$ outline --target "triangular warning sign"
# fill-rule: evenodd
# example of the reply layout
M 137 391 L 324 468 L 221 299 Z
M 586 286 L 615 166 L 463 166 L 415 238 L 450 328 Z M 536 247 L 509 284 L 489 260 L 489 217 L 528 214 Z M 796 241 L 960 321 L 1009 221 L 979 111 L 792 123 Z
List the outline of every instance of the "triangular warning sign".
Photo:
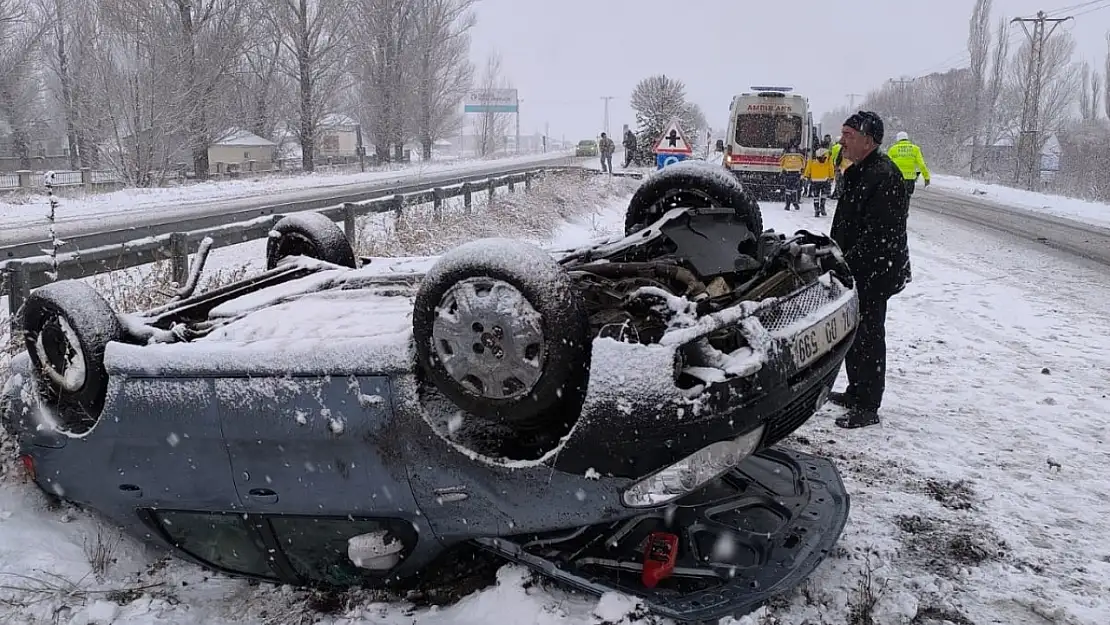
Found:
M 668 124 L 659 140 L 656 144 L 654 150 L 655 154 L 680 154 L 691 155 L 693 151 L 685 135 L 679 125 L 677 120 L 673 120 Z

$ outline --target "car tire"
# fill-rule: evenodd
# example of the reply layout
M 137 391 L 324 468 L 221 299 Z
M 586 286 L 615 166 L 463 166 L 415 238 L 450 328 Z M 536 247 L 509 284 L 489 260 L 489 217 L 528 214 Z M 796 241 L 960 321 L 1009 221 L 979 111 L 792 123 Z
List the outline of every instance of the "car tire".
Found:
M 343 230 L 325 215 L 317 212 L 304 212 L 283 217 L 273 227 L 267 242 L 266 255 L 266 268 L 273 269 L 284 258 L 290 256 L 305 256 L 340 266 L 352 268 L 356 267 L 355 253 Z
M 24 305 L 22 314 L 25 345 L 32 363 L 32 369 L 39 396 L 54 413 L 61 428 L 72 434 L 82 434 L 92 428 L 98 421 L 105 402 L 108 386 L 108 376 L 104 363 L 104 352 L 109 342 L 123 340 L 126 332 L 117 314 L 103 297 L 87 284 L 73 279 L 49 284 L 32 291 Z
M 763 230 L 762 215 L 757 201 L 734 176 L 721 166 L 704 161 L 684 161 L 666 167 L 647 178 L 636 191 L 630 201 L 626 212 L 625 233 L 632 234 L 660 218 L 667 210 L 680 206 L 733 208 L 736 214 L 757 238 Z
M 413 315 L 413 331 L 418 364 L 436 388 L 462 410 L 523 432 L 566 424 L 564 416 L 580 410 L 588 381 L 591 350 L 588 319 L 583 304 L 569 276 L 546 251 L 532 245 L 509 239 L 489 238 L 462 244 L 443 255 L 426 274 L 418 288 Z

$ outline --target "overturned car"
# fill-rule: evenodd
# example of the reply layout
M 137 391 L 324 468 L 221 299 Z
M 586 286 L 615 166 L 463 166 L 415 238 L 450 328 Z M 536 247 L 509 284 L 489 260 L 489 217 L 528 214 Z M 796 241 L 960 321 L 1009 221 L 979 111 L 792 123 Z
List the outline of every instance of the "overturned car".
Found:
M 763 230 L 758 206 L 729 175 L 702 163 L 682 163 L 645 179 L 630 203 L 625 235 L 556 252 L 501 238 L 472 241 L 435 258 L 357 259 L 340 228 L 317 212 L 285 216 L 269 235 L 265 273 L 199 294 L 194 293 L 208 248 L 202 245 L 188 283 L 169 304 L 137 314 L 119 314 L 85 283 L 64 280 L 33 291 L 22 311 L 26 346 L 3 390 L 4 425 L 17 438 L 24 466 L 46 492 L 95 509 L 134 534 L 218 571 L 282 583 L 336 585 L 405 583 L 458 544 L 475 544 L 588 593 L 617 591 L 641 597 L 651 611 L 683 622 L 746 613 L 808 576 L 838 539 L 848 515 L 848 498 L 830 461 L 774 446 L 821 407 L 853 338 L 858 313 L 853 281 L 833 240 L 803 230 L 790 237 Z

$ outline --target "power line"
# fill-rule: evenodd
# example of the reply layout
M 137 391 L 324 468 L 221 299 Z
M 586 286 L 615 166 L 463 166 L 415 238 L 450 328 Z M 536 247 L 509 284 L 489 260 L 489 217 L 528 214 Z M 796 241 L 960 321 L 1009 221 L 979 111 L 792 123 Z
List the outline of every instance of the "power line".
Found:
M 970 61 L 970 52 L 965 49 L 954 53 L 945 59 L 914 73 L 914 75 L 919 76 L 961 65 Z M 1086 8 L 1086 10 L 1071 16 L 1077 17 L 1110 7 L 1110 0 L 1087 0 L 1087 1 L 1072 5 L 1047 9 L 1044 13 L 1048 14 L 1061 13 Z M 1018 31 L 1012 31 L 1007 38 L 1010 45 L 1023 34 Z

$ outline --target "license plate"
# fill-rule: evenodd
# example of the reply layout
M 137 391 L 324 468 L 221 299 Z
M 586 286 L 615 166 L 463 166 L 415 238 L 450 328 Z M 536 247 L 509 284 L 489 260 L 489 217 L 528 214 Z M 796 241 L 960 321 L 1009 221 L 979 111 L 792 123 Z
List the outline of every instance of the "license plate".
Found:
M 856 299 L 796 336 L 793 343 L 793 354 L 795 366 L 799 369 L 806 367 L 826 354 L 841 341 L 854 329 L 857 319 L 857 308 Z

